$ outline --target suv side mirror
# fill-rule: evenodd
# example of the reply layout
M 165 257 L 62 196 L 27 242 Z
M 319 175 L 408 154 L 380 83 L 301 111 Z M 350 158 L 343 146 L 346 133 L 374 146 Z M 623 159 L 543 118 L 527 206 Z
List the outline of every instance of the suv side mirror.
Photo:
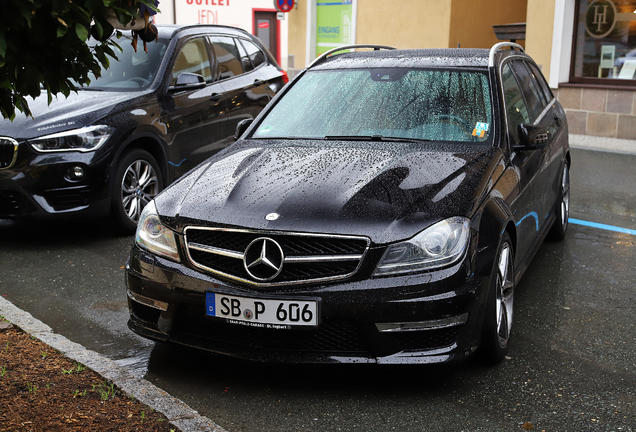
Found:
M 201 75 L 193 73 L 183 72 L 178 75 L 176 82 L 174 86 L 169 87 L 169 90 L 174 91 L 189 90 L 202 88 L 206 86 L 205 79 Z
M 543 128 L 539 126 L 535 126 L 530 124 L 523 123 L 518 125 L 519 144 L 512 147 L 516 150 L 534 150 L 546 148 L 548 141 L 548 132 Z
M 235 141 L 239 139 L 252 123 L 254 119 L 245 119 L 240 121 L 237 125 L 234 137 Z

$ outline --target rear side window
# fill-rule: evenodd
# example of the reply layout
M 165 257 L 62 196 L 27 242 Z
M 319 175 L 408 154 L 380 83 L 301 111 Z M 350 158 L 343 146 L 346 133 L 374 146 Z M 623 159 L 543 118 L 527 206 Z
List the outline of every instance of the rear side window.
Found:
M 265 55 L 258 46 L 251 42 L 246 40 L 242 40 L 240 41 L 247 52 L 247 54 L 254 68 L 258 68 L 257 67 L 265 62 Z
M 212 44 L 214 55 L 216 56 L 219 66 L 221 80 L 237 76 L 243 73 L 243 67 L 241 63 L 239 52 L 236 46 L 234 39 L 230 37 L 218 36 L 212 36 L 209 39 Z
M 243 69 L 246 72 L 248 72 L 254 69 L 254 68 L 250 59 L 247 53 L 240 40 L 235 40 L 239 53 L 240 56 Z

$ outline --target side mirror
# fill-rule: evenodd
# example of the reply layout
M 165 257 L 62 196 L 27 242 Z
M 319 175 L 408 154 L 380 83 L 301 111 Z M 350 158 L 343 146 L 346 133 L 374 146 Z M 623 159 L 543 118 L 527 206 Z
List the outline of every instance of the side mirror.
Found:
M 197 89 L 202 88 L 206 86 L 205 79 L 201 75 L 193 73 L 183 72 L 178 75 L 176 82 L 174 86 L 169 87 L 169 90 L 173 91 L 177 91 Z
M 516 150 L 536 150 L 545 148 L 547 145 L 549 136 L 547 131 L 543 127 L 522 123 L 517 126 L 519 139 L 519 144 L 512 147 Z
M 245 119 L 240 121 L 237 125 L 234 137 L 235 141 L 237 141 L 244 133 L 252 123 L 254 119 Z

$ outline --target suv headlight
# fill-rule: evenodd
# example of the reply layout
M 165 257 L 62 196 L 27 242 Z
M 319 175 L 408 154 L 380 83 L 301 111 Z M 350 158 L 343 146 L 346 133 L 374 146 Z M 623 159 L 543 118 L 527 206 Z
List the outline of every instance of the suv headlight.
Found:
M 150 252 L 177 262 L 180 261 L 175 238 L 174 232 L 162 225 L 156 210 L 154 200 L 147 204 L 142 212 L 137 226 L 136 237 L 136 243 L 142 248 Z
M 42 152 L 73 151 L 87 152 L 96 150 L 111 136 L 115 128 L 103 125 L 94 125 L 44 136 L 29 140 L 29 142 L 35 150 Z
M 388 247 L 376 268 L 373 276 L 382 276 L 395 274 L 429 270 L 455 263 L 463 256 L 467 247 L 469 238 L 469 219 L 462 217 L 453 217 L 434 224 L 407 241 L 393 244 Z

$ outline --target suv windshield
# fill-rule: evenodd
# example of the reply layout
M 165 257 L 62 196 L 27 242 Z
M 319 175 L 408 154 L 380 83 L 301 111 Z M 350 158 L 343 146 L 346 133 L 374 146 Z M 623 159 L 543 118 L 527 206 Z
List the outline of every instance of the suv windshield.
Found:
M 96 78 L 91 73 L 91 82 L 89 86 L 83 87 L 91 90 L 126 91 L 143 90 L 149 87 L 156 75 L 166 50 L 166 41 L 160 40 L 147 44 L 148 53 L 144 52 L 143 46 L 143 42 L 139 42 L 136 53 L 131 44 L 132 38 L 125 36 L 115 42 L 121 47 L 121 51 L 115 47 L 114 51 L 117 56 L 118 60 L 115 60 L 109 57 L 110 63 L 110 67 L 106 69 L 102 67 L 101 76 Z
M 366 137 L 370 139 L 397 138 L 432 141 L 483 142 L 489 140 L 492 120 L 492 113 L 489 82 L 486 73 L 473 71 L 444 70 L 438 69 L 430 70 L 399 68 L 381 68 L 383 69 L 309 71 L 299 79 L 262 121 L 252 138 L 307 138 L 358 139 Z

